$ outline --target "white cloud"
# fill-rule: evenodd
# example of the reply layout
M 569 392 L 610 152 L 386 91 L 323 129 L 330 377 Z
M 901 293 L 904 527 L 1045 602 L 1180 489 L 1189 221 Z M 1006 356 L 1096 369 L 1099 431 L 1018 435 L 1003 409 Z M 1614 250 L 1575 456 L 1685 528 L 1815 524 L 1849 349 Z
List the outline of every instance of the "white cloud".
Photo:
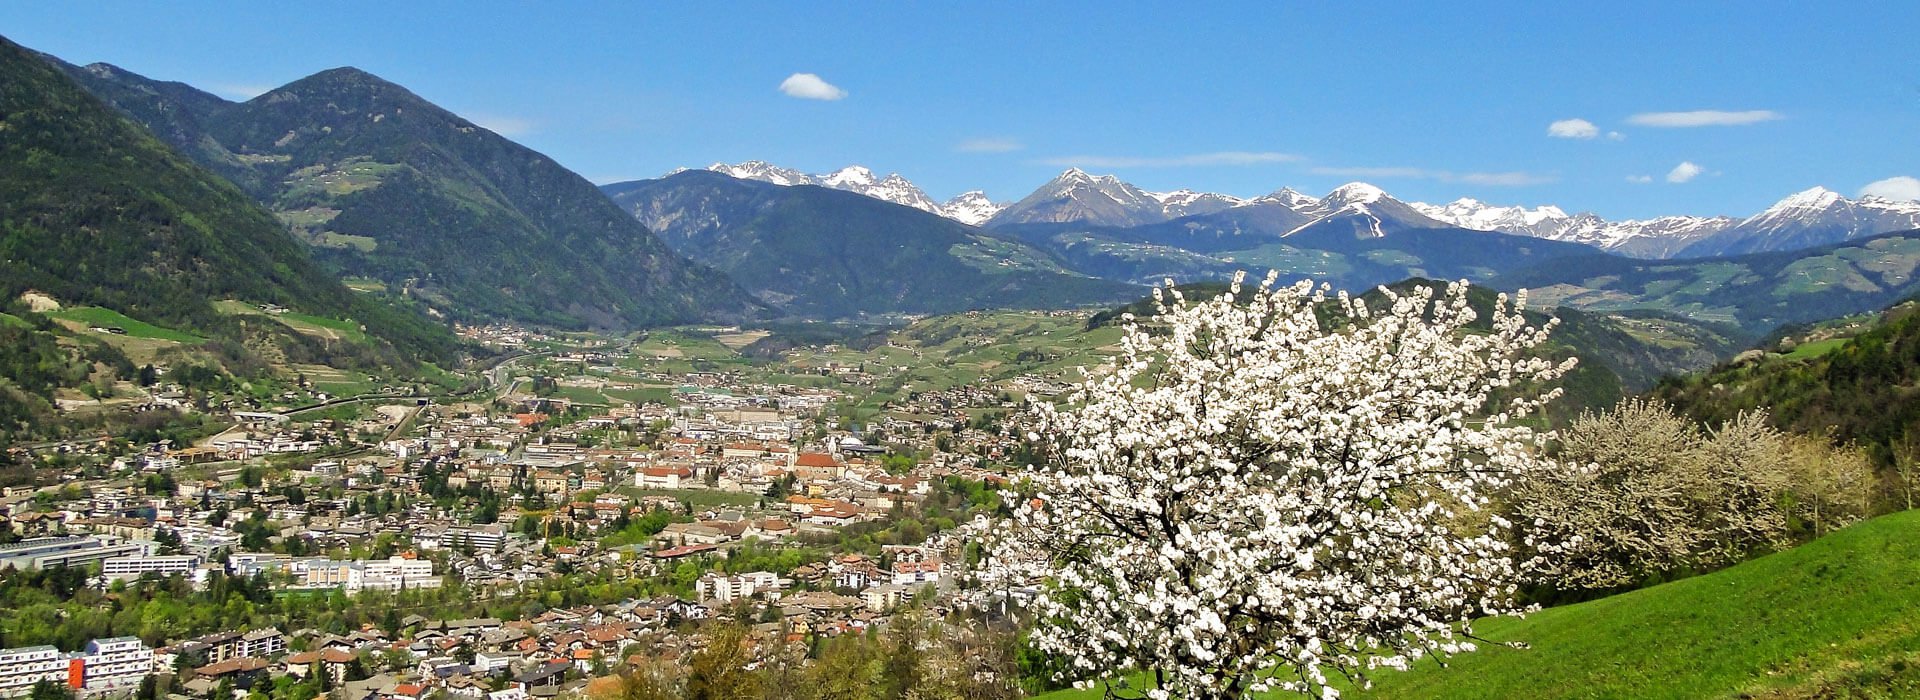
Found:
M 779 86 L 781 92 L 794 98 L 831 101 L 845 98 L 848 93 L 844 90 L 827 82 L 818 75 L 811 73 L 795 73 L 786 78 Z
M 1464 173 L 1441 178 L 1444 181 L 1456 181 L 1469 184 L 1493 186 L 1528 186 L 1552 183 L 1559 179 L 1555 176 L 1515 171 L 1510 172 L 1484 173 Z
M 1622 133 L 1618 131 L 1610 131 L 1606 134 L 1608 139 L 1614 141 L 1622 141 L 1626 139 L 1626 136 Z
M 1670 183 L 1685 183 L 1705 172 L 1704 168 L 1690 161 L 1683 161 L 1672 169 L 1666 176 L 1666 181 Z
M 966 153 L 1001 153 L 1017 151 L 1024 149 L 1024 144 L 1017 140 L 1009 138 L 990 137 L 984 138 L 969 139 L 958 144 L 954 147 L 954 151 Z
M 1592 122 L 1579 118 L 1571 118 L 1552 122 L 1548 129 L 1548 135 L 1557 138 L 1580 139 L 1592 139 L 1599 135 L 1599 129 Z
M 1312 174 L 1346 177 L 1381 178 L 1405 178 L 1422 179 L 1430 177 L 1430 172 L 1419 168 L 1405 167 L 1314 167 L 1309 170 Z
M 1228 151 L 1164 157 L 1095 156 L 1089 155 L 1058 157 L 1039 159 L 1036 163 L 1059 167 L 1133 168 L 1174 167 L 1245 166 L 1300 161 L 1300 156 L 1285 153 Z
M 1637 184 L 1647 184 L 1653 182 L 1653 177 L 1649 175 L 1630 175 L 1625 178 L 1627 182 Z
M 1910 176 L 1896 176 L 1873 182 L 1863 187 L 1859 192 L 1859 196 L 1875 196 L 1893 200 L 1908 201 L 1920 201 L 1920 180 Z
M 1627 118 L 1629 123 L 1642 126 L 1669 128 L 1748 125 L 1785 118 L 1780 113 L 1768 110 L 1729 111 L 1708 110 L 1640 113 Z
M 1558 181 L 1558 176 L 1519 171 L 1499 172 L 1470 172 L 1460 173 L 1443 170 L 1433 170 L 1411 167 L 1316 167 L 1309 170 L 1313 174 L 1343 177 L 1427 179 L 1451 183 L 1462 183 L 1486 186 L 1526 186 L 1546 184 Z
M 536 124 L 531 120 L 507 116 L 475 113 L 467 116 L 470 121 L 501 136 L 510 138 L 530 133 L 535 130 Z

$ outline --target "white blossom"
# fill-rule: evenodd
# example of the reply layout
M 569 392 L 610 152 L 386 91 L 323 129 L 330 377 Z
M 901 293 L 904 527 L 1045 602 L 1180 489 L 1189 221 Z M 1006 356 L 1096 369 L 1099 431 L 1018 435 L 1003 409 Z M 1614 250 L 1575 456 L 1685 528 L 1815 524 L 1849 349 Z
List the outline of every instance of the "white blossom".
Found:
M 975 527 L 988 555 L 978 575 L 985 591 L 1036 586 L 1034 646 L 1063 657 L 1088 680 L 1112 682 L 1133 669 L 1149 671 L 1155 690 L 1126 689 L 1144 697 L 1236 698 L 1275 688 L 1334 697 L 1328 673 L 1363 679 L 1370 668 L 1404 669 L 1413 658 L 1469 651 L 1474 616 L 1525 613 L 1510 596 L 1532 562 L 1516 559 L 1508 544 L 1508 522 L 1483 511 L 1492 494 L 1545 465 L 1539 456 L 1542 436 L 1520 421 L 1559 392 L 1540 390 L 1572 366 L 1531 355 L 1553 325 L 1530 326 L 1521 315 L 1525 297 L 1501 298 L 1486 326 L 1473 328 L 1465 283 L 1386 296 L 1379 309 L 1307 282 L 1277 288 L 1271 274 L 1248 303 L 1235 303 L 1242 280 L 1216 299 L 1189 302 L 1173 287 L 1157 289 L 1158 319 L 1128 324 L 1117 356 L 1059 407 L 1034 402 L 1025 417 L 1047 455 L 1006 497 L 1015 507 L 1009 520 Z

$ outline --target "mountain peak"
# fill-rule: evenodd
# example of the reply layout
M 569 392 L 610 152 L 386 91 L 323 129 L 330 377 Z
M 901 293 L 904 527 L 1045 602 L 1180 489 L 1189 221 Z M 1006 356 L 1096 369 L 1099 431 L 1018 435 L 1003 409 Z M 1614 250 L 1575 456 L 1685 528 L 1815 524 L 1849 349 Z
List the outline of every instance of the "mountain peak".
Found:
M 1374 202 L 1388 197 L 1384 191 L 1377 187 L 1365 182 L 1351 182 L 1337 188 L 1328 194 L 1323 200 L 1337 201 L 1346 204 L 1361 204 Z
M 1776 203 L 1771 210 L 1787 209 L 1825 208 L 1845 199 L 1843 195 L 1821 186 L 1817 186 L 1792 194 Z
M 993 201 L 982 190 L 972 190 L 958 195 L 941 205 L 941 213 L 948 218 L 970 225 L 979 226 L 1006 207 Z
M 760 181 L 783 186 L 810 185 L 842 190 L 960 220 L 966 221 L 952 215 L 913 183 L 896 172 L 878 179 L 870 168 L 860 165 L 851 165 L 829 173 L 815 175 L 773 165 L 763 161 L 751 160 L 735 165 L 716 163 L 707 168 L 738 179 Z
M 851 165 L 820 178 L 823 184 L 830 187 L 843 188 L 872 185 L 877 181 L 875 175 L 869 168 L 858 165 Z M 904 182 L 904 178 L 900 178 L 895 173 L 892 177 Z

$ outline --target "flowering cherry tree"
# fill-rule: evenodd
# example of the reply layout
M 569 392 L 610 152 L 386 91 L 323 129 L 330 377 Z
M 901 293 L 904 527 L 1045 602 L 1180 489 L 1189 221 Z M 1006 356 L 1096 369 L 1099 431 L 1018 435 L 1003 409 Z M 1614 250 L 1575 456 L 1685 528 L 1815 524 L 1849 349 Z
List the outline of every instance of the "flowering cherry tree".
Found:
M 1364 686 L 1367 671 L 1473 650 L 1472 616 L 1524 613 L 1511 596 L 1528 565 L 1509 550 L 1510 524 L 1488 509 L 1490 495 L 1544 464 L 1537 455 L 1544 436 L 1514 422 L 1559 393 L 1539 390 L 1571 367 L 1529 355 L 1553 325 L 1530 326 L 1521 315 L 1524 293 L 1510 306 L 1503 294 L 1487 329 L 1472 328 L 1466 283 L 1386 295 L 1381 309 L 1307 283 L 1277 288 L 1271 274 L 1245 304 L 1240 276 L 1226 295 L 1191 303 L 1170 286 L 1155 291 L 1159 320 L 1152 329 L 1129 317 L 1118 355 L 1058 408 L 1038 402 L 1028 412 L 1029 437 L 1047 456 L 1029 469 L 1012 519 L 984 527 L 987 556 L 978 576 L 987 587 L 1038 586 L 1031 644 L 1065 659 L 1081 687 L 1104 682 L 1110 697 L 1238 698 L 1273 689 L 1338 696 L 1326 683 L 1334 672 Z M 1147 688 L 1125 688 L 1130 670 L 1149 672 Z

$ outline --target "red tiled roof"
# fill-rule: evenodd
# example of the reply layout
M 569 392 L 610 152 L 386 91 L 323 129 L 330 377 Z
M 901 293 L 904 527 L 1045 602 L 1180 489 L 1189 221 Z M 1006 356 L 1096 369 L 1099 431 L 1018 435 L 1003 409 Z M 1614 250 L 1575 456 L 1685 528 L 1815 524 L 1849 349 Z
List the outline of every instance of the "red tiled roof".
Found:
M 832 455 L 824 453 L 801 453 L 796 457 L 795 466 L 804 467 L 836 467 L 841 466 Z

